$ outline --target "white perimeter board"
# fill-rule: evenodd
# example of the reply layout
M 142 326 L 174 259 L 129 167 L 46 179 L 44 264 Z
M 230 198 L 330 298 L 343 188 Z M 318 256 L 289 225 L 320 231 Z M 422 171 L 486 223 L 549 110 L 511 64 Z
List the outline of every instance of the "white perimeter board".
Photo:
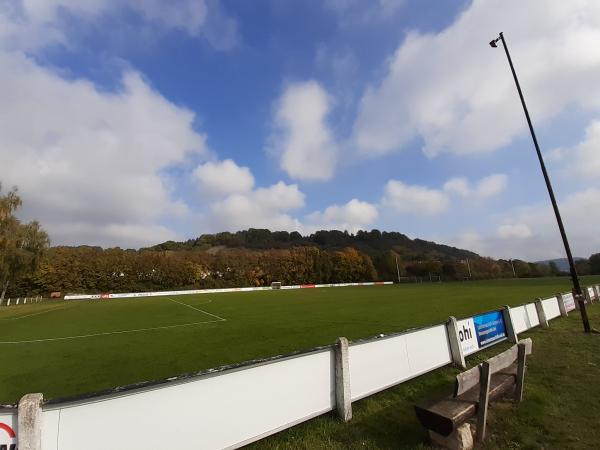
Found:
M 351 397 L 353 401 L 367 396 L 452 362 L 447 333 L 445 325 L 438 325 L 433 327 L 365 343 L 354 344 L 349 347 L 349 361 L 351 392 Z
M 42 449 L 47 450 L 125 450 L 172 449 L 187 450 L 235 448 L 333 409 L 335 404 L 333 350 L 327 350 L 205 377 L 180 383 L 174 383 L 115 397 L 50 408 L 43 413 Z
M 542 306 L 547 320 L 550 320 L 560 316 L 560 311 L 557 298 L 556 297 L 553 297 L 542 300 Z

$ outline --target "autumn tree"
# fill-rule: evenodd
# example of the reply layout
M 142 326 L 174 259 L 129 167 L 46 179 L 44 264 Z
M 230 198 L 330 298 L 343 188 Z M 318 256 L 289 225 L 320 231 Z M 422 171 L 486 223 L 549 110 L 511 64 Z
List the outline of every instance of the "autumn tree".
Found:
M 15 211 L 23 204 L 15 188 L 0 198 L 0 306 L 3 302 L 9 285 L 18 278 L 32 273 L 38 268 L 42 255 L 49 245 L 49 239 L 47 233 L 42 229 L 36 220 L 25 224 L 14 216 Z
M 600 253 L 596 253 L 591 255 L 588 261 L 589 263 L 589 270 L 591 274 L 600 274 Z

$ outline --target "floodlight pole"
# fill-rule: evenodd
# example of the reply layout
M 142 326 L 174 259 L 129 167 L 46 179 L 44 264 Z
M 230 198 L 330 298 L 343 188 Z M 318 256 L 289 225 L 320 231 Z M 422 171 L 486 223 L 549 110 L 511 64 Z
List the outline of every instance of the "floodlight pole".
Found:
M 503 45 L 525 114 L 526 118 L 539 161 L 556 218 L 569 263 L 575 301 L 579 304 L 584 330 L 588 334 L 591 330 L 583 294 L 567 237 L 553 190 L 533 127 L 525 101 L 511 58 L 503 33 L 501 31 L 498 37 L 490 42 L 491 47 L 497 47 L 496 43 L 500 40 Z

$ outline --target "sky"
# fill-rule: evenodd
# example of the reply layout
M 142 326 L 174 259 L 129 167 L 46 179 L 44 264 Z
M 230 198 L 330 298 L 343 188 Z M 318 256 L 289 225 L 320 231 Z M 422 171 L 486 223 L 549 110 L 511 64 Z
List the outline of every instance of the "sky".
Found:
M 24 220 L 39 219 L 55 245 L 94 245 L 138 248 L 169 240 L 185 240 L 206 233 L 243 230 L 250 227 L 311 233 L 319 229 L 380 229 L 465 248 L 487 256 L 536 260 L 565 256 L 515 86 L 502 48 L 492 49 L 487 43 L 504 31 L 556 193 L 574 254 L 585 257 L 600 250 L 600 8 L 598 0 L 492 0 L 478 1 L 400 0 L 0 0 L 0 179 L 3 191 L 17 185 L 24 204 L 18 215 Z

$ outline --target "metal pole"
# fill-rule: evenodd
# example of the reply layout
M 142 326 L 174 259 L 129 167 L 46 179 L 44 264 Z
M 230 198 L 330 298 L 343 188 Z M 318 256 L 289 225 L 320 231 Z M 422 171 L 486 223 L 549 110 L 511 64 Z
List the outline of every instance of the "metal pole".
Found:
M 516 274 L 513 261 L 514 260 L 510 259 L 511 267 L 512 267 L 513 277 L 516 278 Z
M 398 279 L 398 283 L 402 282 L 401 281 L 400 278 L 400 274 L 398 262 L 398 258 L 396 255 L 395 259 L 396 261 L 397 275 Z
M 551 184 L 540 149 L 522 92 L 512 61 L 503 33 L 501 32 L 499 36 L 502 42 L 519 95 L 534 144 L 550 198 L 568 259 L 573 286 L 573 292 L 575 299 L 579 304 L 585 333 L 591 330 L 584 300 L 575 265 L 560 213 Z
M 470 280 L 472 277 L 471 269 L 470 266 L 469 259 L 466 259 L 469 275 Z

